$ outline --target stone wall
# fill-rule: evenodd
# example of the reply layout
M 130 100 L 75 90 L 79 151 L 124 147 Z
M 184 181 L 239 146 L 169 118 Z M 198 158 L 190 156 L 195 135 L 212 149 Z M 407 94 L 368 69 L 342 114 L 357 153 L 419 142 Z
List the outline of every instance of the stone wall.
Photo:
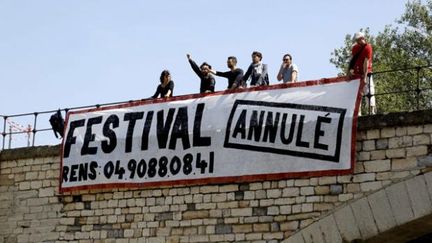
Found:
M 361 197 L 392 183 L 430 171 L 427 167 L 432 162 L 431 152 L 432 112 L 425 111 L 416 113 L 392 114 L 384 116 L 362 117 L 359 121 L 357 145 L 357 160 L 354 175 L 330 176 L 232 184 L 106 190 L 86 190 L 63 194 L 58 193 L 59 158 L 58 147 L 40 147 L 36 148 L 7 150 L 0 153 L 0 242 L 58 242 L 65 241 L 88 242 L 230 242 L 277 242 L 290 236 L 296 231 L 309 225 L 333 208 L 353 199 Z

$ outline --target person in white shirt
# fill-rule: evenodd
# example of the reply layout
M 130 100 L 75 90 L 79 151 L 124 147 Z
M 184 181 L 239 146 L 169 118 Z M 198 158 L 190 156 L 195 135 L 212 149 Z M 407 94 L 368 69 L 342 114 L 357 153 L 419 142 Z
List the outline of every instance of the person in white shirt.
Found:
M 283 62 L 281 65 L 281 67 L 277 76 L 277 80 L 281 81 L 282 79 L 284 83 L 291 82 L 297 82 L 298 80 L 298 72 L 299 74 L 298 68 L 296 64 L 292 63 L 292 56 L 289 54 L 285 54 L 283 57 Z

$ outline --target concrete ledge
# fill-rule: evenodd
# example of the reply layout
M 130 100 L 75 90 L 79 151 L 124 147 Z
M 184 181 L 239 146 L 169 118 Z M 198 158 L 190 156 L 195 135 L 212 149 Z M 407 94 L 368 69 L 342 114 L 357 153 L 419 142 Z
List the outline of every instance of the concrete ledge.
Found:
M 358 129 L 359 131 L 363 130 L 383 128 L 385 127 L 400 126 L 423 125 L 432 123 L 432 110 L 421 110 L 423 111 L 403 112 L 383 114 L 370 116 L 363 116 L 359 117 L 358 122 Z
M 9 160 L 9 161 L 21 159 L 35 158 L 42 157 L 50 157 L 59 156 L 60 154 L 60 145 L 56 145 L 54 146 L 48 146 L 28 147 L 20 148 L 4 150 L 0 151 L 0 161 L 5 161 Z

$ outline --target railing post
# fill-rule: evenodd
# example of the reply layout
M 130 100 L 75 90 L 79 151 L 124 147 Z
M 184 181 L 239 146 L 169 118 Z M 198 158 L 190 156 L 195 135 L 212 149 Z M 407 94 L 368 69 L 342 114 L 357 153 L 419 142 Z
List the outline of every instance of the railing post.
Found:
M 416 77 L 417 75 L 416 80 L 417 78 L 416 83 L 417 81 L 416 88 L 416 93 L 417 105 L 416 110 L 419 110 L 420 106 L 420 92 L 421 94 L 420 85 L 420 77 L 419 75 L 421 68 L 422 67 L 418 66 L 416 68 Z
M 2 150 L 4 150 L 5 145 L 6 129 L 6 119 L 8 118 L 7 116 L 3 116 L 4 121 L 3 124 L 3 130 L 2 134 L 3 138 L 2 146 Z
M 37 130 L 36 131 L 37 119 L 38 114 L 36 111 L 34 114 L 35 118 L 34 119 L 33 132 L 32 147 L 34 147 L 35 143 L 35 138 Z
M 371 96 L 372 98 L 371 92 L 370 77 L 371 77 L 370 75 L 372 74 L 368 73 L 365 77 L 367 81 L 368 91 L 367 95 L 368 103 L 368 115 L 371 115 Z

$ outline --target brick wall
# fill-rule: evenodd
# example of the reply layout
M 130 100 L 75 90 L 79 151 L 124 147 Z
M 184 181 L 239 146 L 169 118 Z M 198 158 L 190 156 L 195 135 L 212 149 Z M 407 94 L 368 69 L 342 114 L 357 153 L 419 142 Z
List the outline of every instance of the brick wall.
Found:
M 4 151 L 0 153 L 0 242 L 59 242 L 63 241 L 92 242 L 237 242 L 277 242 L 312 223 L 328 211 L 343 203 L 379 189 L 402 179 L 412 177 L 430 170 L 427 166 L 432 164 L 431 148 L 432 122 L 432 111 L 391 115 L 384 116 L 364 117 L 360 119 L 357 146 L 357 161 L 354 175 L 318 177 L 236 184 L 167 187 L 146 189 L 88 190 L 61 195 L 57 193 L 59 168 L 58 147 L 42 147 Z

